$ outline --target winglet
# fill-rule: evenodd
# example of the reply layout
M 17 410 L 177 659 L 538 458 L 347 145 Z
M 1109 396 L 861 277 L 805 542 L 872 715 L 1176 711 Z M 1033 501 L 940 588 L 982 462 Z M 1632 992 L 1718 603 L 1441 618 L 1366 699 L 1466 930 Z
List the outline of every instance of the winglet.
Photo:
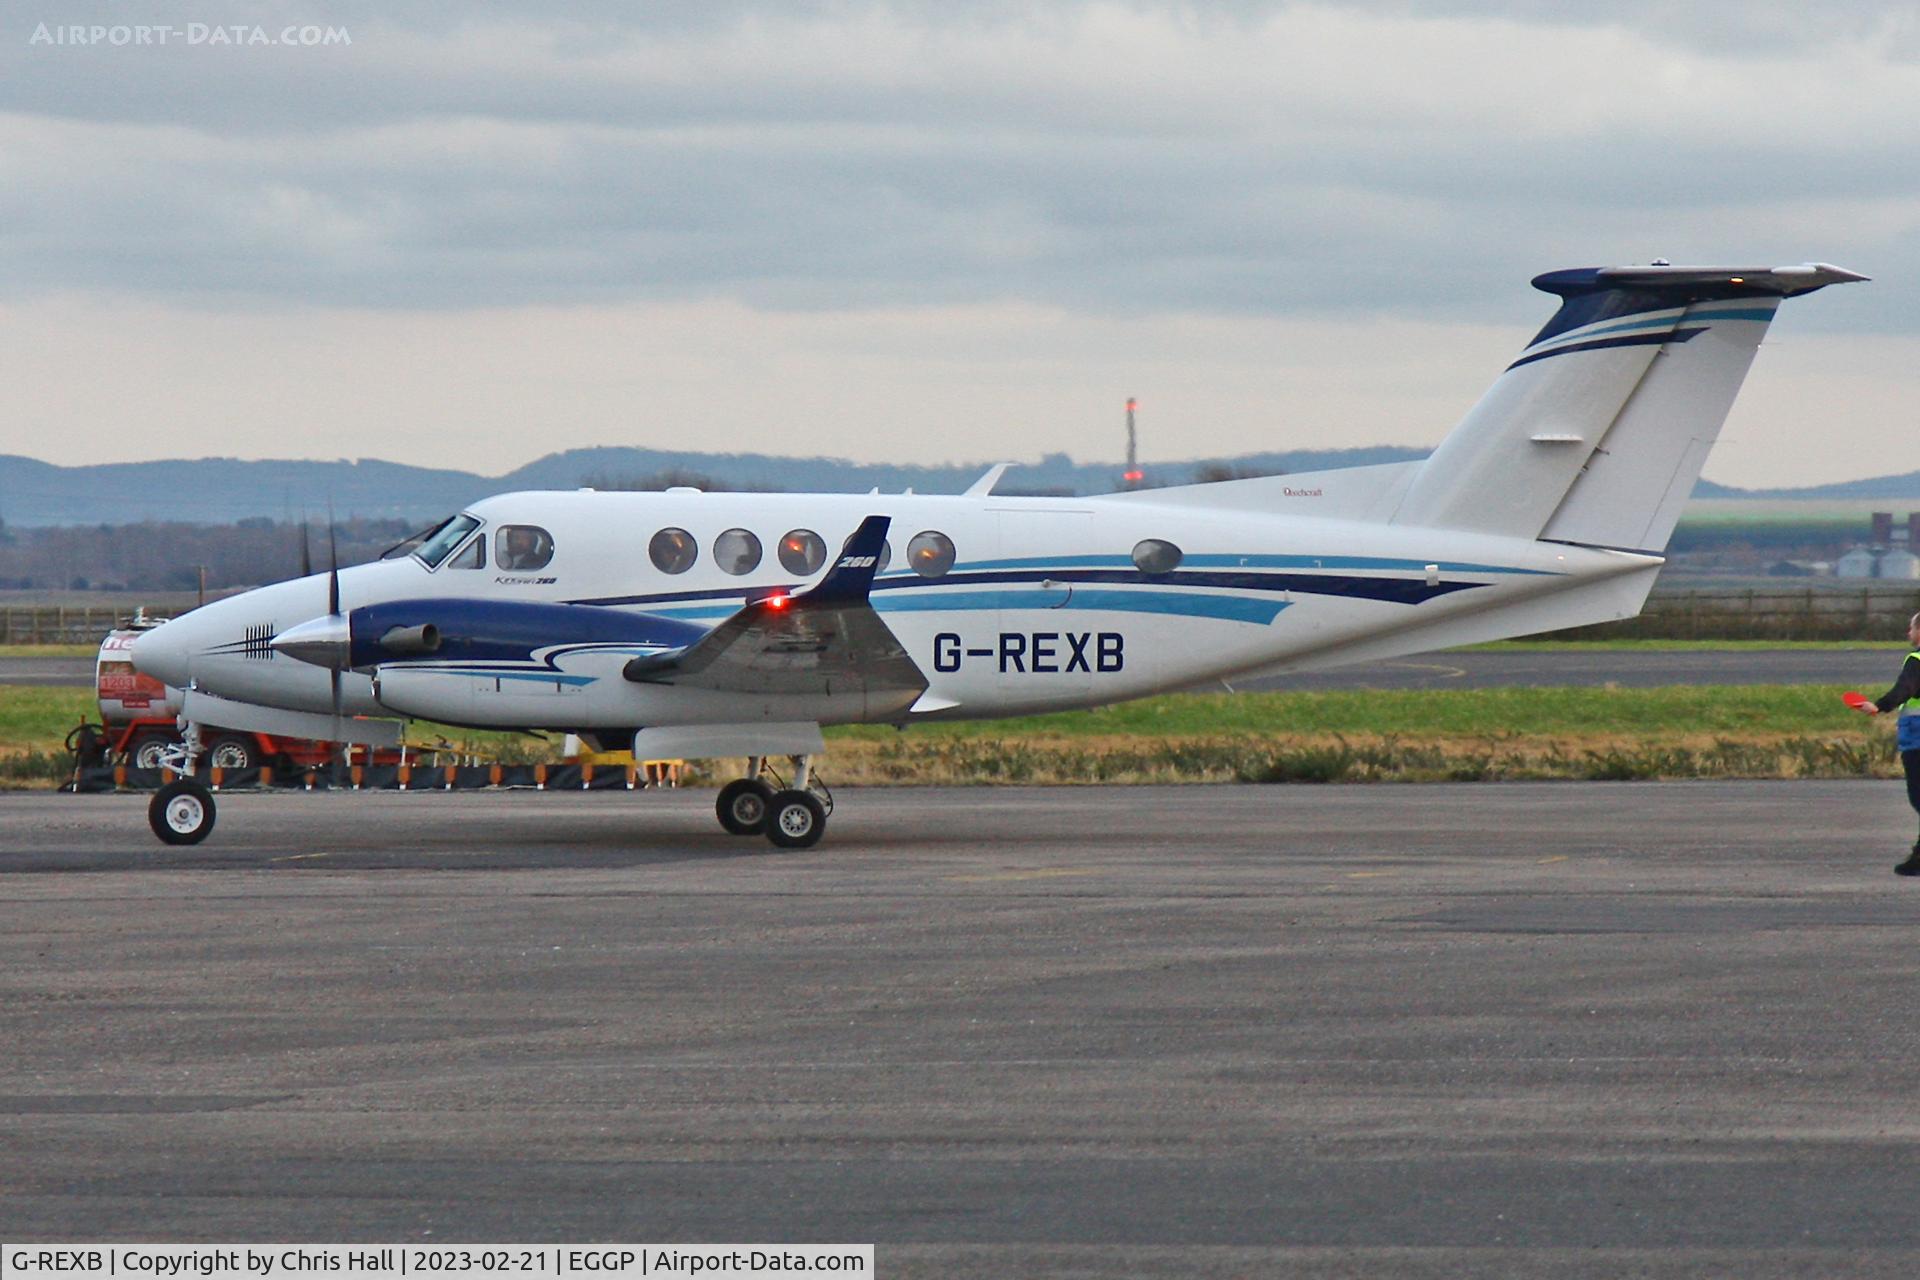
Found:
M 891 522 L 888 516 L 874 515 L 866 518 L 846 542 L 835 565 L 815 587 L 794 597 L 795 602 L 841 603 L 867 600 Z
M 1006 462 L 993 465 L 962 494 L 967 497 L 988 497 L 996 485 L 1008 469 L 1017 464 Z

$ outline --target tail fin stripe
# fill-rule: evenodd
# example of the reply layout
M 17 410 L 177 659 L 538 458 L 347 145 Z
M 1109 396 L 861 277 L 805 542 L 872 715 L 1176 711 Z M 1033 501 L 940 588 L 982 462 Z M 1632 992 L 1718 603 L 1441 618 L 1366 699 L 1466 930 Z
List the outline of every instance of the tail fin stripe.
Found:
M 1655 345 L 1686 342 L 1706 331 L 1706 326 L 1700 326 L 1580 342 L 1557 347 L 1523 356 L 1507 367 L 1510 370 L 1545 359 L 1570 353 L 1645 345 Z

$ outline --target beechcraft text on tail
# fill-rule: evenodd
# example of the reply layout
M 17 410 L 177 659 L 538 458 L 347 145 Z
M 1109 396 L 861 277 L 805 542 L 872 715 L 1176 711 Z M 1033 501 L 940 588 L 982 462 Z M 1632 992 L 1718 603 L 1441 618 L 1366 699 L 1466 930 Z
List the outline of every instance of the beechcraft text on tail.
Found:
M 181 768 L 192 773 L 202 724 L 339 741 L 388 743 L 411 717 L 476 727 L 564 731 L 647 758 L 744 757 L 748 772 L 720 794 L 722 825 L 793 847 L 817 842 L 827 819 L 812 777 L 823 725 L 995 717 L 1092 706 L 1252 674 L 1299 671 L 1633 617 L 1663 564 L 1663 550 L 1780 301 L 1862 276 L 1829 265 L 1698 269 L 1664 265 L 1551 272 L 1533 283 L 1561 300 L 1556 313 L 1425 461 L 1077 498 L 1024 498 L 996 495 L 1001 466 L 960 495 L 517 492 L 479 501 L 373 563 L 297 579 L 214 603 L 139 636 L 130 655 L 140 671 L 183 690 Z M 189 777 L 163 790 L 150 817 L 162 839 L 191 843 L 212 828 L 213 797 Z M 762 779 L 766 760 L 793 756 L 796 775 L 778 790 Z

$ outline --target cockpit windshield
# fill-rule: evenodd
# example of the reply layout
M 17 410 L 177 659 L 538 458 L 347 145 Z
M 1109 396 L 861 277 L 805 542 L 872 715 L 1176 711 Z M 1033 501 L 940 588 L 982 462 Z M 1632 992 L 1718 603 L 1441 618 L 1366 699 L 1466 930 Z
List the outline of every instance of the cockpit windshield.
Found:
M 447 556 L 480 522 L 470 515 L 460 514 L 446 520 L 397 544 L 383 553 L 382 559 L 396 559 L 411 554 L 431 568 L 437 567 Z

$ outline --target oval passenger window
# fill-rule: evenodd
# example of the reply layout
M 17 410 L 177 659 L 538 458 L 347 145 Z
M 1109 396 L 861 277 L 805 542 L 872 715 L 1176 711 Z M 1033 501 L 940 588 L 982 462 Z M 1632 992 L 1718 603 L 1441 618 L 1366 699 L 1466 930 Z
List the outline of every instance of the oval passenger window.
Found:
M 1183 558 L 1183 553 L 1179 547 L 1168 541 L 1157 539 L 1146 539 L 1136 545 L 1132 553 L 1133 562 L 1143 572 L 1152 574 L 1167 573 L 1178 567 Z
M 750 573 L 758 567 L 762 558 L 762 547 L 756 535 L 744 529 L 734 528 L 723 532 L 714 540 L 713 553 L 715 561 L 722 570 L 730 575 L 739 576 Z
M 778 553 L 779 562 L 787 572 L 797 575 L 809 575 L 817 571 L 824 562 L 826 551 L 824 542 L 818 534 L 808 529 L 796 529 L 789 532 L 782 538 Z
M 935 531 L 925 531 L 915 535 L 908 544 L 907 558 L 912 569 L 921 576 L 931 578 L 943 577 L 953 566 L 956 556 L 954 545 L 945 534 Z
M 654 566 L 665 574 L 680 574 L 690 569 L 697 560 L 698 550 L 697 543 L 691 534 L 680 528 L 669 527 L 661 530 L 654 535 L 649 544 L 649 555 Z

